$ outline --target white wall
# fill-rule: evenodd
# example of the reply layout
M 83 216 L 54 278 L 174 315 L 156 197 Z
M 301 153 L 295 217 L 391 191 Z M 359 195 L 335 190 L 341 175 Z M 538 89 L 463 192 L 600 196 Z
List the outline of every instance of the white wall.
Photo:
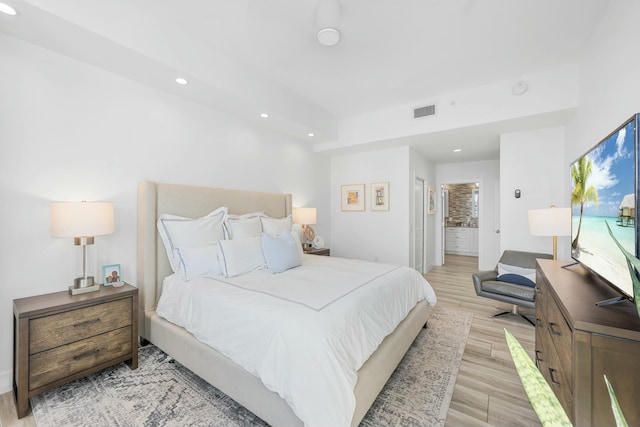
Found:
M 565 161 L 567 165 L 579 157 L 633 114 L 640 112 L 640 59 L 636 41 L 640 39 L 640 26 L 637 21 L 640 11 L 640 2 L 632 0 L 618 0 L 610 3 L 598 26 L 594 31 L 591 42 L 585 51 L 579 82 L 580 86 L 580 106 L 572 122 L 567 127 L 567 141 Z
M 500 175 L 500 165 L 498 160 L 486 160 L 488 161 L 469 162 L 439 165 L 436 166 L 436 178 L 438 193 L 443 184 L 465 183 L 476 182 L 480 183 L 479 202 L 479 257 L 478 262 L 480 270 L 489 270 L 495 267 L 496 256 L 497 250 L 494 249 L 495 231 L 494 223 L 496 204 L 495 188 Z M 436 220 L 436 235 L 435 258 L 437 265 L 442 265 L 443 261 L 442 256 L 443 249 L 442 244 L 442 204 L 438 197 Z
M 10 390 L 12 382 L 12 299 L 67 289 L 74 276 L 80 253 L 70 239 L 50 238 L 49 205 L 50 201 L 106 200 L 115 202 L 116 230 L 113 235 L 96 238 L 96 267 L 113 263 L 121 263 L 123 278 L 135 285 L 136 269 L 136 189 L 139 181 L 147 180 L 255 190 L 293 193 L 294 206 L 316 206 L 320 223 L 314 228 L 329 241 L 329 159 L 313 152 L 306 144 L 270 132 L 191 102 L 186 101 L 18 40 L 0 34 L 0 145 L 2 160 L 0 171 L 0 269 L 3 273 L 0 291 L 0 393 Z M 399 190 L 396 196 L 399 204 L 403 199 Z M 377 179 L 387 179 L 382 173 Z
M 524 74 L 514 78 L 489 83 L 485 85 L 461 90 L 411 104 L 399 105 L 383 110 L 352 117 L 339 123 L 338 140 L 319 144 L 315 148 L 320 151 L 356 146 L 371 142 L 423 134 L 496 122 L 575 108 L 579 102 L 579 90 L 577 80 L 578 66 L 577 62 L 568 62 L 546 69 Z M 413 108 L 436 104 L 436 115 L 425 120 L 413 118 Z M 526 81 L 530 87 L 525 96 L 514 96 L 511 89 L 518 80 Z
M 550 128 L 502 135 L 500 146 L 500 183 L 501 252 L 507 249 L 546 253 L 552 253 L 552 237 L 530 236 L 528 225 L 528 210 L 547 208 L 553 205 L 557 207 L 569 207 L 570 198 L 565 191 L 565 183 L 569 181 L 569 169 L 564 160 L 564 146 L 565 136 L 564 127 Z M 571 259 L 569 237 L 558 237 L 558 259 Z M 516 199 L 514 193 L 517 188 L 521 191 L 521 197 Z
M 399 147 L 391 149 L 333 156 L 331 160 L 331 254 L 337 256 L 384 262 L 392 262 L 404 265 L 410 265 L 409 251 L 410 219 L 410 193 L 413 186 L 409 187 L 409 147 Z M 349 184 L 365 184 L 366 202 L 366 212 L 342 212 L 340 203 L 341 197 L 340 186 Z M 371 203 L 370 183 L 389 181 L 390 211 L 371 211 Z

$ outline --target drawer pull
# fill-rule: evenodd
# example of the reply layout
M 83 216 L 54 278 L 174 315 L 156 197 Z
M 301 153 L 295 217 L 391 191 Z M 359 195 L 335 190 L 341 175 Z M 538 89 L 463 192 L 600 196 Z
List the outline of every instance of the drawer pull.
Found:
M 73 359 L 77 361 L 97 354 L 100 352 L 100 348 L 95 350 L 83 353 L 79 355 L 73 357 Z
M 92 320 L 76 324 L 73 325 L 75 329 L 75 327 L 84 327 L 89 326 L 96 323 L 100 322 L 101 319 L 99 318 L 96 319 Z
M 537 361 L 542 362 L 544 361 L 542 357 L 542 352 L 539 350 L 535 350 L 536 360 Z
M 552 322 L 549 322 L 548 325 L 549 330 L 552 335 L 559 336 L 561 335 L 560 331 L 555 330 L 554 327 L 555 326 L 557 326 L 558 325 Z
M 556 370 L 552 368 L 549 368 L 550 379 L 552 384 L 558 386 L 562 385 L 561 384 L 560 382 L 556 381 L 554 374 L 555 374 Z

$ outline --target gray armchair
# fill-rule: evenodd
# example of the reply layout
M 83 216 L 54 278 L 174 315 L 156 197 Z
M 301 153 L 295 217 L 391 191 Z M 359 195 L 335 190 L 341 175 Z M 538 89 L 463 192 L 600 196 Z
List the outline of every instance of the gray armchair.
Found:
M 527 317 L 519 312 L 519 306 L 531 308 L 535 308 L 535 287 L 519 283 L 514 283 L 502 280 L 498 280 L 498 265 L 495 269 L 490 271 L 480 271 L 472 274 L 476 295 L 509 303 L 513 305 L 512 311 L 505 311 L 495 314 L 494 317 L 510 314 L 514 314 L 520 316 L 530 323 L 535 326 L 535 323 Z M 528 269 L 536 269 L 536 259 L 540 258 L 545 259 L 551 259 L 554 257 L 548 254 L 506 250 L 500 258 L 499 263 L 509 266 L 513 266 Z

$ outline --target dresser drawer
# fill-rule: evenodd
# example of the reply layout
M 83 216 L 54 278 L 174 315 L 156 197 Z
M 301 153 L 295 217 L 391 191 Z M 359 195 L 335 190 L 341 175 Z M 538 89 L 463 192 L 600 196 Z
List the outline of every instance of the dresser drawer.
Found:
M 130 325 L 116 330 L 32 355 L 29 359 L 30 368 L 29 381 L 29 389 L 32 390 L 117 358 L 132 353 L 132 329 Z
M 34 354 L 73 342 L 132 324 L 132 298 L 128 298 L 96 305 L 31 320 L 29 325 L 31 338 L 29 353 Z
M 544 346 L 545 350 L 543 357 L 546 363 L 541 363 L 540 370 L 550 386 L 556 394 L 566 413 L 570 418 L 573 413 L 573 395 L 572 386 L 566 374 L 571 371 L 571 365 L 562 365 L 558 357 L 557 353 L 553 351 L 552 342 L 546 341 Z
M 566 320 L 558 307 L 553 300 L 547 300 L 547 329 L 551 338 L 561 366 L 566 367 L 565 372 L 569 387 L 573 390 L 573 371 L 571 368 L 573 365 L 573 333 Z

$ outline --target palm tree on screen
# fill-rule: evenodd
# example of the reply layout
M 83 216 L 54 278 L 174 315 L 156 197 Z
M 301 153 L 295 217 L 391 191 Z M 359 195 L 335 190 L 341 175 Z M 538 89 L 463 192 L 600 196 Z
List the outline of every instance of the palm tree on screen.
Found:
M 571 168 L 571 175 L 574 187 L 571 196 L 571 200 L 572 206 L 580 204 L 580 213 L 579 222 L 575 238 L 572 243 L 572 249 L 576 249 L 578 246 L 578 242 L 582 221 L 584 207 L 586 203 L 593 203 L 598 207 L 598 198 L 597 191 L 594 186 L 587 186 L 587 181 L 592 172 L 592 162 L 585 157 L 581 157 Z

